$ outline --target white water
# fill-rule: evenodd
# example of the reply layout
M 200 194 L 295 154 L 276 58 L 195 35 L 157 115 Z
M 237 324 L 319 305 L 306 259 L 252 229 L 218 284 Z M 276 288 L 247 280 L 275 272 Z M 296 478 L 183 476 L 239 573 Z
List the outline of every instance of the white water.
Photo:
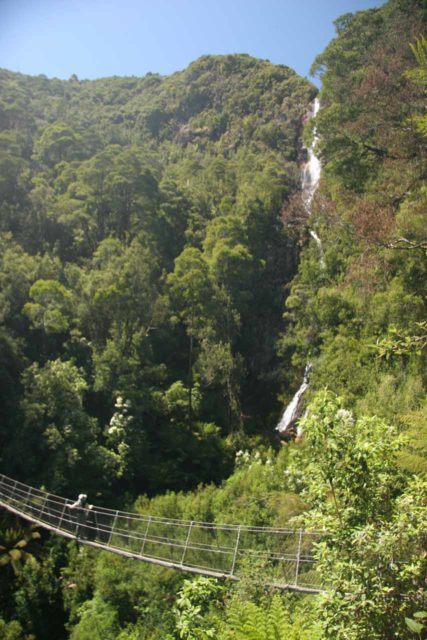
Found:
M 321 267 L 323 271 L 326 267 L 326 263 L 324 257 L 323 247 L 321 239 L 319 237 L 315 231 L 311 229 L 309 229 L 309 233 L 314 240 L 318 248 L 319 256 L 319 261 L 320 267 Z
M 299 409 L 300 411 L 300 401 L 302 396 L 309 386 L 309 375 L 311 367 L 311 363 L 308 363 L 305 368 L 303 382 L 286 408 L 279 423 L 275 429 L 284 435 L 300 416 Z
M 303 169 L 302 176 L 302 200 L 309 215 L 311 206 L 314 195 L 320 179 L 321 171 L 321 164 L 319 159 L 315 153 L 315 148 L 318 138 L 314 129 L 314 135 L 312 143 L 308 151 L 308 160 Z M 289 433 L 292 438 L 292 432 L 296 422 L 301 415 L 301 399 L 309 385 L 309 375 L 311 368 L 311 364 L 307 363 L 305 369 L 302 383 L 289 404 L 288 404 L 276 429 L 283 436 Z M 322 271 L 326 267 L 321 239 L 313 229 L 309 229 L 309 233 L 314 240 L 318 248 L 319 254 L 319 264 Z M 319 99 L 314 100 L 311 116 L 312 118 L 317 114 L 320 107 Z M 300 435 L 299 427 L 296 427 L 296 435 Z
M 315 128 L 312 144 L 308 150 L 308 160 L 303 169 L 302 180 L 302 200 L 307 211 L 310 215 L 311 205 L 312 201 L 320 179 L 321 171 L 321 165 L 320 160 L 315 153 L 315 148 L 318 141 Z M 314 240 L 317 246 L 319 254 L 319 262 L 322 269 L 326 268 L 322 243 L 318 235 L 313 229 L 309 229 L 309 233 Z M 320 101 L 316 98 L 314 101 L 311 117 L 315 117 L 319 110 L 320 106 Z
M 302 176 L 302 198 L 306 209 L 309 213 L 312 200 L 320 179 L 321 171 L 321 165 L 320 160 L 315 153 L 315 147 L 319 138 L 316 134 L 316 130 L 314 130 L 314 135 L 312 143 L 308 151 L 308 160 L 304 166 Z M 313 105 L 312 113 L 311 117 L 315 117 L 319 110 L 320 104 L 319 100 L 315 98 Z

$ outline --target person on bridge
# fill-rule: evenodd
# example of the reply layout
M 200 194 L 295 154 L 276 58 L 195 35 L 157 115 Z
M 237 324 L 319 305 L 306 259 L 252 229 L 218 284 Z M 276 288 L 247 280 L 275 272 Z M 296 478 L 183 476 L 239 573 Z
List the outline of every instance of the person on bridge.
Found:
M 67 505 L 69 509 L 75 512 L 75 516 L 76 526 L 75 532 L 76 538 L 79 538 L 81 533 L 84 533 L 84 528 L 86 523 L 87 515 L 87 511 L 85 507 L 87 499 L 87 494 L 79 494 L 78 499 L 72 505 Z

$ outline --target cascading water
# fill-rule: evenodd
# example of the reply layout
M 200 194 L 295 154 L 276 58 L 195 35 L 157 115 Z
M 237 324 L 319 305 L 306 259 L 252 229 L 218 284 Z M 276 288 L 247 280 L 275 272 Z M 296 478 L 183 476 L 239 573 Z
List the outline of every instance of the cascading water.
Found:
M 301 399 L 309 385 L 309 375 L 311 368 L 311 364 L 307 363 L 305 369 L 302 383 L 289 404 L 288 404 L 276 429 L 279 433 L 281 438 L 285 441 L 294 439 L 300 435 L 297 424 L 298 420 L 302 415 Z M 315 148 L 318 138 L 315 130 L 312 143 L 308 151 L 308 160 L 304 166 L 302 174 L 302 200 L 308 214 L 310 214 L 311 204 L 320 179 L 321 169 L 320 159 L 315 155 Z M 316 243 L 319 253 L 319 263 L 321 268 L 325 269 L 325 263 L 322 243 L 320 238 L 314 230 L 309 229 L 309 233 Z M 314 117 L 318 112 L 320 105 L 319 100 L 316 98 L 313 103 L 310 117 Z
M 319 158 L 315 155 L 315 147 L 319 137 L 316 134 L 316 130 L 314 130 L 314 135 L 312 143 L 308 151 L 308 160 L 305 164 L 303 169 L 301 185 L 302 191 L 302 199 L 305 207 L 310 214 L 311 203 L 319 181 L 321 173 L 321 166 Z M 319 111 L 320 105 L 318 98 L 315 98 L 310 116 L 311 117 L 315 117 Z
M 320 160 L 315 153 L 315 147 L 318 141 L 315 128 L 312 144 L 308 150 L 308 160 L 304 166 L 302 176 L 302 198 L 304 206 L 309 215 L 311 212 L 311 204 L 320 179 L 321 171 L 321 165 Z M 309 229 L 309 234 L 314 240 L 318 249 L 319 255 L 319 262 L 322 269 L 326 268 L 322 243 L 317 233 L 313 229 Z M 315 117 L 319 111 L 320 105 L 318 98 L 314 99 L 311 117 Z
M 323 271 L 326 267 L 326 265 L 324 257 L 323 247 L 322 242 L 318 235 L 314 230 L 310 229 L 309 228 L 309 233 L 310 235 L 314 240 L 317 246 L 319 254 L 319 263 Z
M 276 428 L 283 440 L 288 440 L 295 439 L 299 434 L 296 422 L 301 416 L 301 398 L 309 386 L 309 375 L 311 368 L 311 364 L 307 363 L 304 373 L 303 382 L 286 408 L 279 423 Z

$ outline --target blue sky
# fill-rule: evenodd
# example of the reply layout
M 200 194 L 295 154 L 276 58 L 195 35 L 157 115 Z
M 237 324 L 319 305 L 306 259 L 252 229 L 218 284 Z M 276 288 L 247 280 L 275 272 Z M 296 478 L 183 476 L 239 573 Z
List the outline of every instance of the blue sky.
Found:
M 315 56 L 320 53 L 334 35 L 333 20 L 342 14 L 382 5 L 382 0 L 85 0 L 0 0 L 0 67 L 35 75 L 44 74 L 50 77 L 68 78 L 73 72 L 80 78 L 94 78 L 115 75 L 143 75 L 149 71 L 166 74 L 185 68 L 191 61 L 204 54 L 245 53 L 277 63 L 286 64 L 305 76 Z

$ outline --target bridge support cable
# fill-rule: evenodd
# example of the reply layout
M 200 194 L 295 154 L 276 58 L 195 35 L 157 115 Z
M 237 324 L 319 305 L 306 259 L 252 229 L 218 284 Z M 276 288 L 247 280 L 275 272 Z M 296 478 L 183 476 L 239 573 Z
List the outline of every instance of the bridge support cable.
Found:
M 0 474 L 0 506 L 25 519 L 54 533 L 93 547 L 161 566 L 222 579 L 238 580 L 241 569 L 247 563 L 258 565 L 262 580 L 276 588 L 317 594 L 323 589 L 313 556 L 314 544 L 326 534 L 322 532 L 227 524 L 220 524 L 145 515 L 93 506 L 78 506 L 70 500 L 27 485 Z
M 300 529 L 298 533 L 298 545 L 296 563 L 295 581 L 295 585 L 299 584 L 298 583 L 299 570 L 301 559 L 301 552 L 302 534 L 302 530 Z
M 241 531 L 241 525 L 239 525 L 237 530 L 236 543 L 234 551 L 232 564 L 230 572 L 231 575 L 234 575 L 236 566 L 237 556 L 239 548 L 240 539 Z

